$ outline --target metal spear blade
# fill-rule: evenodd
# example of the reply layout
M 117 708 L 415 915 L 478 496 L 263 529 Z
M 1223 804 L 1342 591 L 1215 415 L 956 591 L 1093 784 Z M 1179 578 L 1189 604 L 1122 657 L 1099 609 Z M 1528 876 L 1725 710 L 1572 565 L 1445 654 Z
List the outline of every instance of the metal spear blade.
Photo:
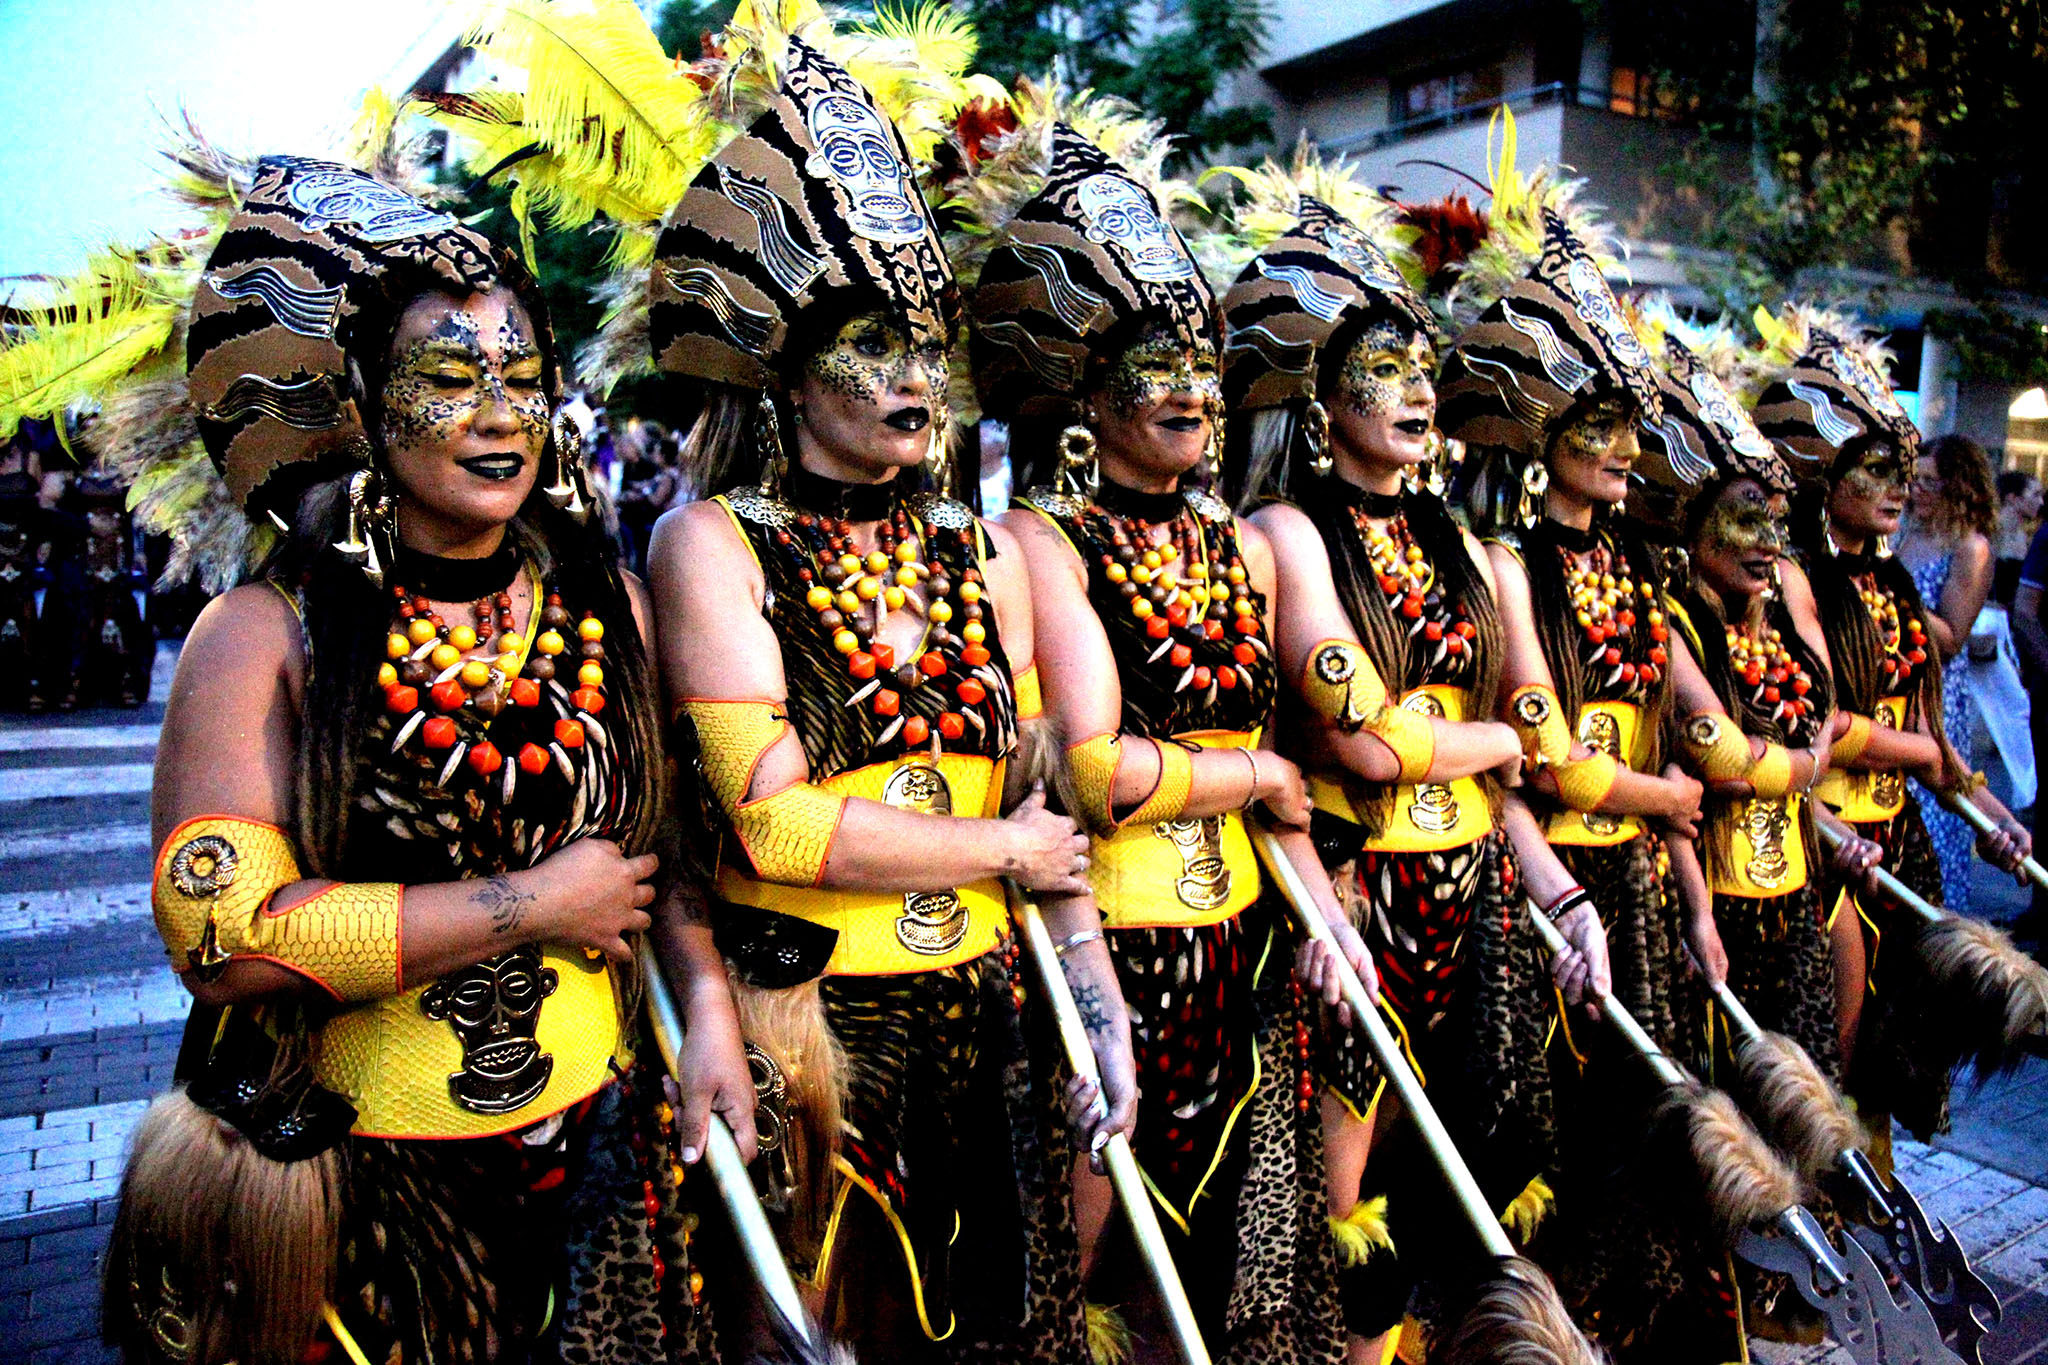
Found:
M 1807 1210 L 1794 1206 L 1778 1219 L 1779 1236 L 1745 1231 L 1735 1251 L 1753 1265 L 1788 1275 L 1800 1296 L 1826 1316 L 1831 1336 L 1861 1365 L 1962 1365 L 1960 1358 L 1945 1345 L 1926 1304 L 1910 1293 L 1902 1304 L 1892 1293 L 1882 1272 L 1862 1245 L 1847 1235 L 1834 1244 Z
M 1888 1185 L 1859 1151 L 1844 1153 L 1843 1164 L 1863 1193 L 1871 1215 L 1871 1225 L 1851 1227 L 1852 1235 L 1925 1302 L 1943 1336 L 1954 1340 L 1956 1354 L 1970 1365 L 1981 1365 L 1981 1340 L 2002 1319 L 2003 1309 L 1994 1291 L 1973 1269 L 1960 1242 L 1946 1223 L 1930 1220 L 1906 1183 L 1895 1176 Z

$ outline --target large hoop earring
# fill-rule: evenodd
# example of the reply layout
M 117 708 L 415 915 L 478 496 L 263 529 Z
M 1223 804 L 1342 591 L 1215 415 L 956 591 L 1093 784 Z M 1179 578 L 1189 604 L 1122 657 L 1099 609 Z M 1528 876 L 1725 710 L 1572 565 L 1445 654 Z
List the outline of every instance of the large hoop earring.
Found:
M 1097 463 L 1097 437 L 1087 425 L 1073 424 L 1063 429 L 1058 439 L 1058 450 L 1060 458 L 1060 481 L 1065 491 L 1091 501 L 1095 499 L 1099 486 L 1099 471 Z
M 1540 459 L 1533 459 L 1524 467 L 1521 478 L 1521 491 L 1518 512 L 1518 517 L 1524 529 L 1532 528 L 1543 515 L 1543 500 L 1548 491 L 1549 478 L 1546 464 Z
M 381 480 L 373 468 L 357 469 L 350 477 L 347 486 L 346 525 L 344 539 L 333 543 L 334 550 L 355 562 L 373 587 L 380 588 L 384 585 L 384 567 L 377 548 L 378 538 L 389 539 L 394 500 L 384 492 Z
M 787 459 L 783 443 L 779 413 L 772 395 L 764 391 L 757 402 L 752 437 L 762 468 L 759 487 L 763 496 L 779 500 Z
M 1327 410 L 1319 400 L 1311 400 L 1304 413 L 1302 424 L 1303 439 L 1309 455 L 1309 468 L 1316 477 L 1326 477 L 1333 471 L 1334 463 L 1330 445 L 1330 422 Z

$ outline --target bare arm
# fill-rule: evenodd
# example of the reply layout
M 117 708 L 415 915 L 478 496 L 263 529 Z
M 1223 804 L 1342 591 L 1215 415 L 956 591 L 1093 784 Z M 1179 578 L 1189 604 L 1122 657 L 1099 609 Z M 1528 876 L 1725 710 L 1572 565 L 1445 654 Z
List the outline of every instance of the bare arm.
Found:
M 1282 688 L 1297 695 L 1312 651 L 1326 640 L 1357 642 L 1357 635 L 1336 593 L 1326 548 L 1313 524 L 1297 509 L 1277 502 L 1259 510 L 1251 520 L 1271 548 L 1275 569 L 1270 619 L 1274 624 L 1274 648 Z M 1456 722 L 1431 718 L 1436 748 L 1424 781 L 1443 782 L 1475 775 L 1519 761 L 1520 747 L 1512 729 L 1494 720 Z M 1366 731 L 1346 733 L 1325 718 L 1309 715 L 1303 707 L 1303 721 L 1323 753 L 1368 782 L 1396 781 L 1402 770 L 1401 759 L 1384 740 Z
M 1973 533 L 1964 537 L 1956 549 L 1940 602 L 1932 605 L 1926 624 L 1936 649 L 1935 657 L 1945 663 L 1960 651 L 1989 595 L 1993 569 L 1990 542 L 1983 535 Z
M 1503 825 L 1521 865 L 1525 897 L 1540 907 L 1555 907 L 1583 888 L 1559 860 L 1539 821 L 1520 795 L 1510 792 L 1505 796 L 1502 809 Z M 1553 979 L 1571 1004 L 1581 1002 L 1588 990 L 1611 990 L 1611 972 L 1604 929 L 1595 904 L 1584 899 L 1563 914 L 1554 913 L 1557 926 L 1570 946 L 1552 962 Z
M 229 815 L 294 829 L 298 706 L 304 683 L 304 648 L 297 618 L 285 600 L 266 584 L 235 589 L 205 608 L 189 636 L 175 676 L 159 743 L 152 797 L 153 836 L 161 843 L 184 821 L 202 815 Z M 629 955 L 622 935 L 645 927 L 654 857 L 626 859 L 606 840 L 579 840 L 532 869 L 486 878 L 407 886 L 402 895 L 399 980 L 412 986 L 529 943 L 555 941 L 599 949 L 620 960 Z M 212 1006 L 273 997 L 329 998 L 312 980 L 271 961 L 237 957 L 211 983 L 185 977 L 195 996 Z M 270 912 L 283 914 L 337 883 L 312 877 L 276 890 Z
M 766 585 L 751 553 L 719 504 L 704 500 L 673 510 L 658 521 L 649 554 L 655 600 L 662 619 L 661 656 L 664 682 L 673 707 L 689 700 L 747 700 L 786 703 L 788 692 L 778 640 L 762 613 Z M 1045 815 L 1036 799 L 1020 809 L 1020 818 L 999 820 L 926 814 L 898 809 L 872 799 L 848 799 L 825 861 L 819 884 L 835 888 L 903 892 L 949 887 L 1000 875 L 1013 875 L 1049 890 L 1072 894 L 1086 890 L 1074 861 L 1086 847 L 1031 815 Z M 786 727 L 754 766 L 742 799 L 751 804 L 811 780 L 808 763 L 794 729 Z M 1069 870 L 1055 877 L 1046 870 L 1064 860 Z M 999 626 L 1012 628 L 999 608 Z

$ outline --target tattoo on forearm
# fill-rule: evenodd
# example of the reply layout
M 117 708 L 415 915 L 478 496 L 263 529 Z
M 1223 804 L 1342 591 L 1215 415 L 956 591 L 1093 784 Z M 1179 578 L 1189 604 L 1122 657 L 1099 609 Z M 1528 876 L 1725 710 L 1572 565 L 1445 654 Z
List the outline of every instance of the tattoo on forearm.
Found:
M 469 897 L 471 903 L 487 909 L 491 917 L 493 933 L 503 934 L 517 930 L 536 899 L 535 894 L 518 890 L 505 875 L 493 875 Z
M 1105 993 L 1101 987 L 1092 982 L 1084 981 L 1072 986 L 1071 990 L 1076 1007 L 1086 1031 L 1091 1035 L 1098 1035 L 1108 1031 L 1112 1021 L 1112 1016 Z

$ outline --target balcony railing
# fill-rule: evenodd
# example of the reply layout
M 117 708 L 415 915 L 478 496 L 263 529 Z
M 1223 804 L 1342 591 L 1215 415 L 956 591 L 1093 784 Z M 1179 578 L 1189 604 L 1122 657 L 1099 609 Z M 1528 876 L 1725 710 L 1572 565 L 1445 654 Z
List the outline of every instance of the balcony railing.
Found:
M 1561 81 L 1541 84 L 1432 113 L 1344 139 L 1335 139 L 1323 145 L 1331 151 L 1354 154 L 1372 152 L 1425 133 L 1491 117 L 1493 110 L 1505 104 L 1516 110 L 1566 103 L 1601 109 L 1610 108 L 1610 92 Z

